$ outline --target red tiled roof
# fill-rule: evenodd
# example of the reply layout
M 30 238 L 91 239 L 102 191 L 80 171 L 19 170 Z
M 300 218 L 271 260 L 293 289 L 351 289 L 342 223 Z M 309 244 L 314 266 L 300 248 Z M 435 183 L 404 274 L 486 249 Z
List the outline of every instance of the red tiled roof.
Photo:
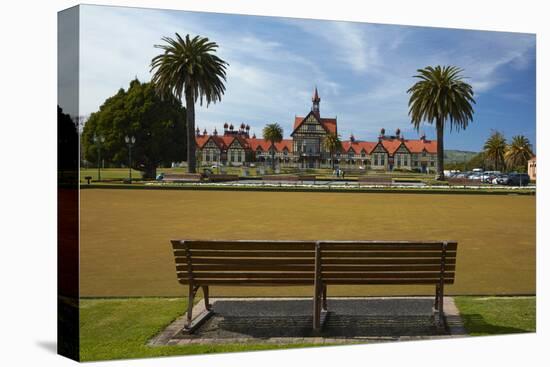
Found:
M 374 142 L 360 141 L 353 141 L 355 142 L 347 141 L 342 141 L 342 149 L 344 152 L 348 152 L 350 148 L 355 152 L 355 153 L 360 154 L 362 150 L 365 150 L 366 154 L 370 154 L 374 148 L 374 147 L 378 144 Z
M 246 140 L 248 140 L 248 144 L 252 150 L 257 151 L 258 147 L 262 149 L 264 151 L 268 151 L 271 145 L 272 144 L 268 141 L 264 139 L 252 138 L 250 138 Z
M 424 150 L 425 150 L 429 153 L 433 153 L 433 154 L 437 153 L 437 141 L 435 140 L 424 140 L 418 139 L 420 140 L 404 140 L 404 143 L 411 153 L 420 153 Z
M 330 133 L 336 133 L 337 122 L 336 118 L 319 118 L 321 125 Z M 293 132 L 298 128 L 304 119 L 306 117 L 302 117 L 296 116 L 295 119 L 293 128 Z
M 277 143 L 275 143 L 275 148 L 277 152 L 282 152 L 286 147 L 289 152 L 292 152 L 293 148 L 293 140 L 291 139 L 283 139 L 281 142 Z
M 397 149 L 401 146 L 402 142 L 400 139 L 393 139 L 389 140 L 382 140 L 382 142 L 381 142 L 384 147 L 388 152 L 391 155 L 393 155 Z
M 205 145 L 208 140 L 210 136 L 206 135 L 203 135 L 199 136 L 195 136 L 196 146 L 202 149 L 204 145 Z

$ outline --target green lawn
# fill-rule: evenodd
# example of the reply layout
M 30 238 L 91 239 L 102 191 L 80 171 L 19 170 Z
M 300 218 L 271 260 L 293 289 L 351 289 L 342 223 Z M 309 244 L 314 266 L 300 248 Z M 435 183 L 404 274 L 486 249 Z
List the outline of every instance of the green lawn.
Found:
M 237 344 L 225 345 L 197 345 L 150 347 L 146 345 L 147 341 L 158 333 L 182 313 L 186 306 L 186 298 L 130 298 L 126 299 L 81 299 L 80 317 L 81 357 L 83 361 L 180 355 L 273 349 L 279 348 L 302 347 L 309 345 L 241 345 Z M 535 297 L 457 297 L 455 300 L 460 310 L 467 329 L 470 335 L 489 335 L 535 331 Z
M 165 356 L 260 350 L 302 347 L 306 344 L 278 345 L 246 345 L 238 344 L 173 346 L 151 347 L 146 345 L 147 341 L 161 331 L 176 318 L 181 315 L 186 308 L 187 302 L 186 298 L 131 298 L 127 299 L 86 299 L 80 301 L 80 315 L 81 361 L 154 357 Z
M 535 196 L 507 195 L 487 195 L 348 193 L 226 191 L 88 189 L 80 191 L 80 295 L 91 297 L 158 296 L 176 297 L 185 295 L 188 289 L 177 282 L 170 239 L 177 238 L 225 239 L 382 240 L 458 240 L 456 283 L 446 288 L 446 294 L 463 295 L 511 295 L 535 293 L 536 240 L 535 235 Z M 328 289 L 330 296 L 393 295 L 431 295 L 434 291 L 433 286 L 333 286 Z M 212 287 L 212 296 L 310 296 L 312 287 Z
M 422 180 L 428 182 L 433 182 L 434 174 L 424 174 L 412 172 L 402 172 L 396 171 L 392 172 L 376 171 L 368 171 L 369 176 L 390 176 L 403 179 L 413 179 Z M 105 168 L 101 170 L 101 176 L 102 180 L 122 180 L 129 177 L 129 172 L 127 168 Z M 314 169 L 300 170 L 293 168 L 281 168 L 281 174 L 296 173 L 313 174 L 320 178 L 333 178 L 332 169 Z M 86 182 L 85 177 L 90 175 L 94 181 L 98 178 L 98 168 L 82 168 L 80 171 L 80 182 Z M 186 168 L 158 168 L 156 173 L 186 173 Z M 242 169 L 239 167 L 225 167 L 225 173 L 232 174 L 242 175 Z M 249 176 L 254 177 L 259 175 L 259 170 L 255 167 L 249 169 Z M 136 170 L 132 170 L 132 179 L 141 179 L 141 172 Z M 215 173 L 219 173 L 217 169 L 211 169 L 211 166 L 202 166 L 196 171 L 201 172 L 205 169 L 210 169 Z M 357 175 L 348 174 L 345 178 L 356 178 Z M 271 168 L 266 166 L 266 174 L 271 174 Z
M 470 335 L 489 335 L 515 333 L 532 332 L 536 330 L 536 297 L 455 297 L 455 303 L 459 309 L 466 328 Z

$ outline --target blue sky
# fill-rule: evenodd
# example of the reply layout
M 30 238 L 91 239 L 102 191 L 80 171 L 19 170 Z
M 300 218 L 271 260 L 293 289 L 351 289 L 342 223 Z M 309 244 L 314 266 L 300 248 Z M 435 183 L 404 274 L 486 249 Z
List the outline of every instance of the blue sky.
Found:
M 415 81 L 413 77 L 417 69 L 429 65 L 456 65 L 463 69 L 474 89 L 476 102 L 474 120 L 466 131 L 446 133 L 445 149 L 481 150 L 484 142 L 493 129 L 500 131 L 510 139 L 513 135 L 524 134 L 535 146 L 535 58 L 535 35 L 526 34 L 299 19 L 94 6 L 81 6 L 80 115 L 97 111 L 104 100 L 121 88 L 127 88 L 130 80 L 137 76 L 142 81 L 150 81 L 149 62 L 160 51 L 153 46 L 160 43 L 163 36 L 173 37 L 175 33 L 207 36 L 220 45 L 218 55 L 228 62 L 227 89 L 221 103 L 201 107 L 197 105 L 195 124 L 210 131 L 216 126 L 220 131 L 224 122 L 249 124 L 259 136 L 265 123 L 277 122 L 282 125 L 286 137 L 290 134 L 295 115 L 303 116 L 310 111 L 312 90 L 317 85 L 321 99 L 321 116 L 338 117 L 338 131 L 346 140 L 352 132 L 360 140 L 375 140 L 382 126 L 389 133 L 400 127 L 406 138 L 415 138 L 419 135 L 411 126 L 407 108 L 408 96 L 406 91 Z M 430 138 L 436 137 L 432 125 L 425 123 L 421 130 Z

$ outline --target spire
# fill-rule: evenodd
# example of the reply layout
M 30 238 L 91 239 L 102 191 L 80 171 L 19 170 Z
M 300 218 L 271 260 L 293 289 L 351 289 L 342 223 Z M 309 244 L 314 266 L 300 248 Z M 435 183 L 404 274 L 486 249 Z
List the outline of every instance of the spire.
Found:
M 312 99 L 312 108 L 311 110 L 318 116 L 316 117 L 320 117 L 320 99 L 317 88 L 316 86 L 314 92 Z
M 320 96 L 319 98 L 317 87 L 315 87 L 314 93 L 312 98 L 312 102 L 318 102 L 316 103 L 320 102 Z

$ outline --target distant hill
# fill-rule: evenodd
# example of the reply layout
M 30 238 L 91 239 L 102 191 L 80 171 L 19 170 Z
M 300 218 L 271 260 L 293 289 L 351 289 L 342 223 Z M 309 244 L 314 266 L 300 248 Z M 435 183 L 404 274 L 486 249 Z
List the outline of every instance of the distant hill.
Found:
M 446 164 L 449 163 L 463 163 L 464 161 L 468 162 L 471 158 L 477 154 L 479 153 L 477 152 L 468 151 L 454 150 L 445 150 L 444 153 L 445 153 L 444 158 Z

